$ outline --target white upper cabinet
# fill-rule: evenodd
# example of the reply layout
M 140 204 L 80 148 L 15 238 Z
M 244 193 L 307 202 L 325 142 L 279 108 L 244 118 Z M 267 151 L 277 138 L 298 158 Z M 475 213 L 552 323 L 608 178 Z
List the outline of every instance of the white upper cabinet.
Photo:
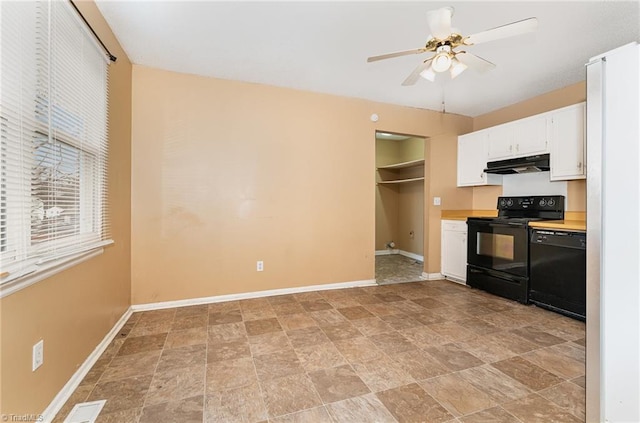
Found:
M 499 185 L 503 182 L 500 175 L 487 174 L 483 172 L 488 161 L 492 161 L 550 153 L 550 180 L 554 181 L 586 178 L 585 169 L 585 103 L 581 103 L 463 135 L 458 137 L 458 153 L 457 186 Z
M 483 173 L 487 165 L 488 145 L 488 135 L 487 131 L 478 131 L 469 134 L 458 136 L 458 143 L 457 172 L 457 183 L 458 187 L 467 186 L 492 185 L 501 185 L 501 176 Z
M 528 156 L 538 154 L 549 153 L 548 141 L 549 137 L 549 128 L 548 130 L 549 118 L 546 114 L 541 116 L 535 116 L 518 121 L 516 127 L 515 156 Z
M 548 153 L 548 116 L 544 114 L 492 127 L 487 129 L 489 136 L 489 151 L 488 158 L 490 161 Z
M 575 105 L 556 110 L 551 115 L 551 135 L 550 178 L 552 181 L 561 180 L 582 179 L 586 178 L 585 167 L 585 102 Z
M 504 124 L 487 129 L 488 135 L 488 160 L 498 160 L 512 157 L 514 153 L 515 137 L 515 125 L 511 124 Z

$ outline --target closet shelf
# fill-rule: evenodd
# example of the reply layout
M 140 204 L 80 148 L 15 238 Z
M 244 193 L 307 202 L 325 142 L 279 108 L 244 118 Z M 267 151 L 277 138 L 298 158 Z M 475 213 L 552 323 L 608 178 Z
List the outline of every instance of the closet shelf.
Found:
M 423 166 L 425 161 L 424 159 L 419 159 L 415 160 L 405 162 L 399 163 L 398 163 L 382 166 L 377 167 L 378 170 L 382 169 L 387 170 L 402 169 L 414 167 Z
M 419 181 L 424 181 L 425 177 L 418 177 L 416 178 L 401 179 L 395 180 L 391 180 L 379 181 L 378 184 L 398 184 L 414 182 Z

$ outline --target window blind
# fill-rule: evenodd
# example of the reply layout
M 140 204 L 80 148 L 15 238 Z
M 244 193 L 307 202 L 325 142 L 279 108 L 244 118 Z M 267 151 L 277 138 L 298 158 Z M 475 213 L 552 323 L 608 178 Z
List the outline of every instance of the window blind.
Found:
M 107 168 L 108 146 L 107 128 L 108 98 L 108 59 L 68 1 L 30 1 L 26 2 L 0 2 L 0 73 L 0 154 L 0 256 L 2 267 L 2 283 L 34 270 L 44 263 L 95 248 L 110 237 L 107 212 Z

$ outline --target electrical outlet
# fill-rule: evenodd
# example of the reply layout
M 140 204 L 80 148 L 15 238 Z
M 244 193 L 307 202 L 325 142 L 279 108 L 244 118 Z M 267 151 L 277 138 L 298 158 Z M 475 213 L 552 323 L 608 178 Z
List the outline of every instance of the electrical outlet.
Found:
M 433 197 L 433 205 L 437 206 L 441 205 L 441 198 L 439 197 Z
M 32 349 L 32 371 L 34 371 L 42 365 L 44 360 L 43 342 L 45 341 L 41 340 L 35 344 Z
M 258 272 L 262 272 L 264 270 L 264 266 L 263 261 L 259 260 L 261 261 L 257 261 L 256 269 Z

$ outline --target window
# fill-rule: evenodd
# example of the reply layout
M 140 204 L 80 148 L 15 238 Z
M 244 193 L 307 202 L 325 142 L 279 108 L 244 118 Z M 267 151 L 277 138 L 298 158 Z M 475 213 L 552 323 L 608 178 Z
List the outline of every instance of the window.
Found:
M 1 49 L 0 76 L 0 237 L 1 289 L 25 276 L 76 258 L 110 242 L 106 199 L 108 75 L 108 59 L 68 1 L 32 1 L 28 2 L 0 2 L 0 45 Z

